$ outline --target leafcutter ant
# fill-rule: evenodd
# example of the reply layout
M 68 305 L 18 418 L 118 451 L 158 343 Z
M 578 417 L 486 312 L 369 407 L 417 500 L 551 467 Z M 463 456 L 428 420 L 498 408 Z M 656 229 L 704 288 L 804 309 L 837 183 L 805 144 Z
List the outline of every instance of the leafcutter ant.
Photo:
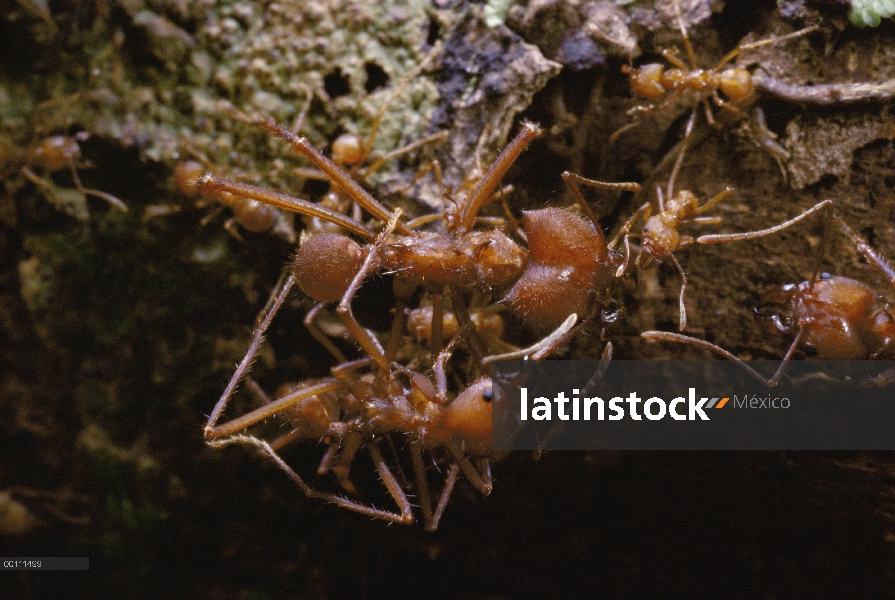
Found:
M 641 334 L 648 339 L 679 342 L 705 348 L 736 362 L 767 386 L 774 386 L 784 374 L 786 364 L 800 346 L 816 358 L 847 360 L 891 357 L 895 346 L 895 310 L 867 285 L 854 279 L 823 273 L 819 275 L 819 266 L 824 244 L 822 242 L 811 278 L 798 284 L 787 284 L 765 295 L 761 306 L 756 309 L 756 316 L 772 332 L 794 336 L 779 368 L 771 378 L 764 378 L 745 362 L 723 348 L 704 340 L 667 332 L 649 331 Z M 835 221 L 863 255 L 895 286 L 895 272 L 885 259 L 847 225 L 843 219 L 832 212 L 832 201 L 826 200 L 778 228 L 791 225 L 822 209 L 828 209 L 824 239 L 830 223 Z M 739 239 L 751 239 L 759 231 L 745 234 L 734 234 Z M 715 236 L 704 236 L 697 241 L 701 243 L 713 243 Z
M 398 295 L 400 301 L 421 284 L 433 295 L 433 323 L 441 322 L 441 294 L 449 287 L 453 296 L 462 297 L 460 289 L 479 289 L 486 292 L 511 286 L 523 271 L 529 253 L 498 229 L 482 231 L 473 229 L 479 210 L 490 200 L 502 177 L 524 149 L 541 131 L 535 124 L 524 123 L 520 132 L 494 162 L 475 188 L 464 201 L 449 204 L 442 216 L 448 233 L 416 230 L 414 222 L 395 221 L 394 230 L 400 234 L 390 237 L 375 254 L 343 234 L 323 233 L 308 237 L 298 250 L 293 265 L 299 287 L 319 303 L 341 300 L 337 312 L 352 335 L 385 372 L 389 369 L 383 353 L 376 348 L 372 339 L 355 320 L 346 301 L 349 286 L 365 261 L 370 263 L 367 273 L 385 269 L 395 272 L 404 291 Z M 376 236 L 365 224 L 341 213 L 298 198 L 206 174 L 200 181 L 201 189 L 223 192 L 306 215 L 318 217 L 369 241 Z M 390 219 L 390 212 L 341 168 L 315 149 L 305 138 L 301 138 L 267 120 L 261 124 L 272 134 L 288 142 L 295 151 L 309 159 L 355 202 L 374 217 L 384 222 Z M 462 327 L 468 320 L 464 301 L 454 302 L 454 310 Z M 332 344 L 306 319 L 314 336 L 332 351 Z M 480 357 L 485 354 L 474 328 L 469 335 Z M 441 347 L 441 339 L 433 335 L 432 349 Z M 403 306 L 397 312 L 402 317 Z
M 204 437 L 212 447 L 244 442 L 258 447 L 286 472 L 308 497 L 322 499 L 367 516 L 397 523 L 411 523 L 414 519 L 408 495 L 379 450 L 379 441 L 392 434 L 403 434 L 409 443 L 417 495 L 427 530 L 436 530 L 460 473 L 483 495 L 490 494 L 491 380 L 487 375 L 480 376 L 452 399 L 448 393 L 446 366 L 454 344 L 466 332 L 462 329 L 447 348 L 439 352 L 434 364 L 434 382 L 422 374 L 390 361 L 383 370 L 373 356 L 337 365 L 329 378 L 289 387 L 271 401 L 254 382 L 248 382 L 265 405 L 220 425 L 219 421 L 240 381 L 245 377 L 259 349 L 266 330 L 299 278 L 291 272 L 271 297 L 270 309 L 260 318 L 248 350 L 207 421 Z M 372 507 L 340 495 L 313 489 L 282 457 L 279 450 L 292 441 L 305 439 L 322 440 L 328 445 L 317 471 L 321 475 L 332 472 L 343 489 L 352 494 L 356 491 L 349 474 L 357 451 L 367 450 L 386 489 L 398 508 L 397 513 Z M 434 510 L 423 452 L 433 453 L 445 449 L 450 461 L 442 493 Z M 574 314 L 559 330 L 535 346 L 520 352 L 537 360 L 553 350 L 568 333 L 576 320 Z M 285 418 L 292 430 L 270 442 L 247 430 L 274 416 Z M 342 300 L 347 304 L 374 263 L 367 257 Z M 368 257 L 374 257 L 398 222 L 396 214 L 376 239 Z M 390 338 L 400 334 L 400 330 L 393 327 Z M 396 347 L 391 339 L 385 347 Z
M 77 170 L 81 163 L 81 149 L 79 143 L 89 138 L 88 132 L 81 132 L 73 136 L 57 135 L 46 137 L 34 144 L 26 147 L 20 147 L 0 139 L 0 169 L 10 169 L 0 179 L 4 179 L 17 168 L 25 178 L 39 187 L 55 203 L 55 198 L 61 194 L 56 185 L 46 178 L 39 175 L 32 169 L 50 173 L 68 168 L 77 191 L 84 196 L 92 196 L 103 200 L 113 207 L 124 212 L 128 210 L 126 204 L 116 197 L 106 192 L 85 187 L 81 182 Z M 63 200 L 58 204 L 67 204 Z
M 751 73 L 746 69 L 739 67 L 724 67 L 744 51 L 800 37 L 817 30 L 818 26 L 811 26 L 789 34 L 740 45 L 729 52 L 712 68 L 700 69 L 697 65 L 694 51 L 681 15 L 678 1 L 674 5 L 678 24 L 687 57 L 688 64 L 670 50 L 664 49 L 661 54 L 674 68 L 668 68 L 660 63 L 645 64 L 639 67 L 623 66 L 621 70 L 630 76 L 632 93 L 642 98 L 659 102 L 655 104 L 634 107 L 628 114 L 646 114 L 667 108 L 686 91 L 695 92 L 704 108 L 707 122 L 712 125 L 717 124 L 708 98 L 717 106 L 741 117 L 747 116 L 735 105 L 752 96 L 755 87 Z M 639 120 L 616 131 L 609 140 L 614 141 L 622 133 L 639 124 Z

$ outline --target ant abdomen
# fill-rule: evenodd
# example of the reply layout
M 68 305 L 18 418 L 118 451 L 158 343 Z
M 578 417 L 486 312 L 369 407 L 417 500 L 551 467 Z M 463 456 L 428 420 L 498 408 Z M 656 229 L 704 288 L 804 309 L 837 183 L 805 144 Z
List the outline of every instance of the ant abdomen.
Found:
M 523 213 L 523 224 L 531 254 L 529 266 L 504 299 L 516 314 L 537 327 L 554 328 L 572 313 L 580 315 L 586 313 L 594 292 L 604 289 L 612 275 L 605 238 L 590 222 L 565 209 L 547 208 Z
M 302 290 L 317 301 L 326 302 L 340 300 L 361 268 L 365 257 L 365 250 L 351 239 L 343 235 L 332 233 L 320 233 L 307 239 L 297 251 L 292 267 L 299 286 Z
M 355 134 L 343 134 L 334 140 L 331 147 L 332 159 L 336 164 L 345 165 L 353 165 L 360 162 L 366 158 L 366 146 L 363 138 Z

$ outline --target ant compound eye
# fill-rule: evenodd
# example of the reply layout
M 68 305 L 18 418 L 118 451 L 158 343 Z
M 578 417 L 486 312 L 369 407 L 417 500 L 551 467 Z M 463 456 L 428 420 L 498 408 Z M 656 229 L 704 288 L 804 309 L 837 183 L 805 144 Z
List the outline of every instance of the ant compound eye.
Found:
M 482 397 L 483 401 L 489 403 L 493 401 L 493 392 L 491 389 L 487 389 L 482 392 Z
M 832 278 L 832 276 L 831 274 L 827 272 L 823 272 L 820 276 L 820 279 L 824 280 L 828 280 Z

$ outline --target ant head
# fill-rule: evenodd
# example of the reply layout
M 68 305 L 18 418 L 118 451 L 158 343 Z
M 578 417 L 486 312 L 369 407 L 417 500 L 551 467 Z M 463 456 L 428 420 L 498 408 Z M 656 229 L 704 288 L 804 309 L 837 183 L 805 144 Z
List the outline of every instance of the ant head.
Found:
M 274 225 L 277 215 L 277 210 L 273 207 L 255 200 L 246 200 L 238 204 L 234 208 L 240 224 L 247 230 L 254 233 L 260 233 L 268 230 Z
M 361 137 L 355 134 L 346 133 L 339 136 L 332 144 L 332 158 L 335 163 L 341 165 L 353 165 L 362 161 L 366 156 L 365 142 Z
M 199 179 L 205 172 L 204 166 L 200 163 L 196 161 L 181 161 L 176 164 L 174 168 L 174 182 L 178 189 L 186 196 L 190 198 L 197 198 L 201 193 Z
M 298 250 L 293 263 L 293 271 L 302 290 L 317 301 L 325 302 L 340 300 L 361 268 L 365 257 L 365 252 L 356 242 L 343 235 L 332 233 L 321 233 L 307 239 Z
M 463 438 L 474 445 L 485 446 L 490 446 L 492 430 L 492 383 L 490 377 L 485 376 L 479 379 L 471 385 L 452 401 L 445 411 L 445 415 L 441 425 L 442 429 L 454 436 Z
M 58 136 L 52 136 L 41 141 L 35 149 L 35 154 L 40 157 L 41 164 L 47 171 L 55 171 L 64 168 L 80 155 L 80 147 L 75 138 L 60 135 Z
M 754 89 L 753 83 L 750 72 L 741 68 L 731 68 L 722 72 L 720 76 L 720 89 L 731 101 L 736 102 L 744 99 L 751 95 Z
M 666 93 L 666 89 L 661 82 L 664 66 L 659 63 L 651 63 L 632 69 L 626 65 L 622 67 L 623 72 L 629 73 L 631 81 L 631 89 L 633 94 L 649 99 L 658 99 L 663 97 Z

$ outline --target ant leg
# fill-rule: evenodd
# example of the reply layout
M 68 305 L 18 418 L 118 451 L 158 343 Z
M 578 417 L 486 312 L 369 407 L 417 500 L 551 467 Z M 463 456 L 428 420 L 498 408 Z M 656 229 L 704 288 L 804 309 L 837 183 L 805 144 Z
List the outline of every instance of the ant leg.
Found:
M 310 309 L 303 320 L 303 323 L 314 338 L 329 351 L 332 356 L 341 364 L 349 361 L 344 355 L 334 344 L 316 325 L 314 321 L 317 316 L 324 307 L 324 303 L 319 302 Z
M 450 465 L 442 493 L 432 519 L 432 523 L 431 528 L 426 527 L 428 531 L 433 531 L 437 530 L 439 524 L 455 486 L 460 470 L 459 464 L 454 463 Z
M 664 49 L 661 53 L 664 58 L 675 66 L 684 71 L 688 71 L 692 70 L 692 67 L 684 62 L 674 54 L 674 52 L 668 49 Z
M 393 495 L 401 510 L 400 514 L 390 512 L 362 505 L 340 496 L 315 490 L 308 485 L 271 447 L 267 442 L 251 436 L 239 435 L 227 439 L 210 442 L 212 446 L 218 447 L 234 443 L 246 443 L 256 446 L 271 458 L 299 487 L 308 498 L 320 499 L 369 517 L 396 523 L 409 524 L 413 522 L 409 503 L 398 486 L 398 491 L 403 498 L 403 504 Z M 387 467 L 385 468 L 393 483 L 397 484 Z
M 372 456 L 378 472 L 389 493 L 398 506 L 401 512 L 401 523 L 409 524 L 413 522 L 412 512 L 410 502 L 381 455 L 375 442 L 368 446 L 368 450 Z
M 417 141 L 395 150 L 390 151 L 375 161 L 369 166 L 359 171 L 358 176 L 364 178 L 370 175 L 380 168 L 388 161 L 395 158 L 411 152 L 421 147 L 441 141 L 445 139 L 449 136 L 449 132 L 445 130 L 425 137 Z M 418 179 L 415 177 L 413 183 Z
M 332 465 L 331 470 L 336 477 L 339 484 L 349 493 L 356 494 L 357 490 L 349 478 L 351 465 L 357 452 L 364 445 L 364 440 L 361 434 L 355 430 L 346 434 L 340 442 L 340 453 L 338 457 Z
M 458 444 L 456 440 L 450 440 L 446 445 L 451 453 L 453 454 L 456 461 L 463 473 L 473 486 L 484 496 L 488 496 L 492 490 L 492 485 L 490 481 L 490 476 L 486 473 L 485 477 L 480 474 L 466 456 L 463 450 Z
M 443 310 L 442 297 L 442 293 L 432 293 L 432 303 L 431 338 L 431 349 L 433 361 L 437 360 L 439 351 L 442 345 L 443 341 L 444 315 Z
M 431 502 L 431 498 L 429 486 L 425 474 L 425 467 L 422 454 L 422 440 L 416 439 L 410 443 L 410 447 L 418 496 L 419 501 L 423 515 L 423 520 L 427 531 L 433 531 L 432 527 L 437 527 L 437 523 L 434 523 Z
M 379 235 L 374 243 L 368 247 L 367 254 L 360 269 L 345 292 L 336 310 L 337 314 L 342 319 L 352 336 L 366 352 L 371 357 L 377 362 L 384 373 L 388 373 L 390 364 L 378 342 L 361 326 L 354 316 L 351 307 L 351 302 L 365 279 L 369 274 L 377 268 L 379 251 L 386 239 L 395 228 L 402 213 L 399 208 L 394 213 L 390 218 L 386 227 Z
M 794 218 L 778 225 L 767 229 L 756 231 L 731 234 L 713 234 L 700 236 L 696 241 L 702 244 L 714 244 L 748 240 L 764 237 L 781 231 L 804 220 L 815 213 L 827 207 L 832 212 L 833 201 L 828 199 L 821 202 Z
M 76 188 L 82 193 L 86 195 L 90 195 L 101 199 L 123 212 L 127 212 L 128 208 L 125 203 L 113 195 L 97 190 L 84 187 L 81 182 L 76 170 L 73 162 L 69 161 L 69 166 Z
M 475 326 L 472 322 L 462 295 L 457 286 L 449 286 L 451 297 L 451 305 L 458 324 L 462 331 L 466 331 L 468 334 L 465 340 L 469 349 L 478 361 L 483 365 L 486 355 L 484 343 Z
M 696 65 L 695 54 L 691 45 L 687 31 L 684 25 L 680 9 L 680 0 L 675 0 L 674 7 L 677 21 L 690 62 L 690 70 L 695 70 L 697 69 Z
M 630 253 L 630 246 L 628 240 L 630 230 L 639 218 L 643 217 L 644 222 L 650 218 L 652 212 L 652 208 L 651 204 L 647 202 L 640 207 L 623 225 L 616 236 L 608 244 L 608 248 L 614 249 L 620 239 L 624 240 L 625 250 L 625 257 L 623 262 L 619 267 L 616 273 L 616 277 L 620 277 L 627 269 L 629 263 Z
M 671 172 L 667 188 L 667 196 L 670 201 L 673 197 L 673 192 L 674 184 L 681 168 L 686 151 L 688 142 L 691 136 L 696 117 L 696 111 L 694 108 L 686 125 L 684 135 L 681 142 L 681 147 Z M 664 206 L 660 206 L 660 210 L 664 211 Z
M 727 110 L 743 120 L 748 118 L 748 114 L 738 108 L 720 97 L 716 90 L 712 90 L 711 96 L 714 103 L 720 108 L 724 110 Z
M 365 190 L 341 168 L 311 145 L 306 138 L 298 136 L 276 124 L 272 119 L 263 119 L 260 124 L 269 133 L 289 143 L 293 150 L 310 160 L 321 171 L 325 173 L 334 184 L 340 188 L 373 216 L 384 222 L 388 222 L 391 214 L 387 209 Z M 410 235 L 410 230 L 399 222 L 395 228 L 403 234 Z M 283 208 L 304 214 L 313 214 L 289 208 L 287 204 Z
M 521 130 L 510 144 L 500 154 L 488 170 L 473 193 L 470 197 L 461 211 L 458 231 L 462 233 L 471 230 L 478 213 L 491 197 L 492 193 L 504 175 L 532 140 L 543 132 L 539 126 L 530 122 L 523 122 Z
M 693 214 L 697 215 L 708 210 L 734 192 L 733 188 L 727 187 L 724 190 L 703 204 L 695 209 Z M 688 219 L 688 222 L 712 224 L 721 222 L 719 217 L 700 217 Z
M 641 188 L 639 184 L 632 182 L 603 182 L 582 177 L 582 176 L 566 171 L 562 174 L 562 178 L 575 199 L 588 215 L 597 231 L 602 235 L 602 230 L 597 219 L 584 198 L 578 185 L 585 185 L 599 189 L 620 190 L 634 192 L 639 192 Z
M 894 287 L 895 285 L 895 271 L 888 261 L 871 247 L 866 240 L 854 232 L 839 215 L 834 215 L 833 217 L 839 225 L 842 230 L 852 241 L 865 258 L 882 272 Z
M 683 343 L 710 350 L 734 362 L 740 366 L 756 379 L 769 387 L 774 387 L 782 376 L 786 365 L 797 348 L 805 330 L 801 327 L 774 375 L 768 380 L 741 359 L 721 347 L 704 340 L 676 333 L 657 331 L 647 331 L 640 334 L 644 338 L 655 341 L 666 341 Z
M 715 66 L 713 70 L 718 70 L 737 56 L 744 51 L 773 44 L 803 36 L 819 29 L 819 25 L 814 25 L 802 29 L 795 32 L 774 38 L 771 38 L 739 46 L 731 51 L 721 59 L 721 61 Z
M 249 390 L 261 400 L 264 405 L 272 404 L 271 399 L 258 383 L 249 377 L 246 377 L 246 383 Z M 298 429 L 296 429 L 279 437 L 270 444 L 272 449 L 277 450 L 300 436 L 302 432 Z
M 240 234 L 237 226 L 238 220 L 234 215 L 225 221 L 223 225 L 226 232 L 240 242 L 245 243 L 245 239 Z
M 683 331 L 686 327 L 687 322 L 685 300 L 684 301 L 687 282 L 686 276 L 679 262 L 672 252 L 668 256 L 670 257 L 677 269 L 681 278 L 682 283 L 679 296 L 679 331 Z
M 510 360 L 523 359 L 531 357 L 535 360 L 542 358 L 554 350 L 567 339 L 567 335 L 574 327 L 578 319 L 577 315 L 573 313 L 553 332 L 535 344 L 527 348 L 503 354 L 486 356 L 481 361 L 483 365 L 500 360 Z
M 212 412 L 205 427 L 205 435 L 206 439 L 228 435 L 217 433 L 215 426 L 239 382 L 248 370 L 261 344 L 265 332 L 276 313 L 282 305 L 289 292 L 295 283 L 295 276 L 290 274 L 283 282 L 281 287 L 275 290 L 271 296 L 273 300 L 267 313 L 259 322 L 254 331 L 252 341 L 245 355 Z
M 341 390 L 345 387 L 345 383 L 335 378 L 328 378 L 294 391 L 270 403 L 219 426 L 213 425 L 229 399 L 225 389 L 225 395 L 216 405 L 208 424 L 205 429 L 205 438 L 209 443 L 216 438 L 228 436 L 274 415 L 302 401 L 327 392 Z M 231 383 L 238 380 L 231 379 Z
M 275 207 L 301 214 L 318 217 L 341 227 L 369 240 L 373 240 L 375 236 L 365 225 L 340 213 L 302 199 L 255 186 L 231 181 L 208 173 L 199 178 L 199 183 L 203 193 L 208 193 L 209 190 L 230 193 L 239 197 L 257 201 Z
M 325 452 L 317 469 L 317 475 L 324 475 L 330 471 L 335 458 L 340 447 L 339 441 L 336 441 L 329 444 Z
M 364 155 L 358 164 L 363 164 L 372 150 L 381 120 L 388 108 L 395 99 L 403 93 L 412 80 L 419 76 L 422 72 L 435 57 L 441 49 L 441 41 L 435 43 L 431 49 L 422 60 L 401 82 L 398 86 L 385 101 L 378 111 L 373 121 L 368 139 L 365 144 L 365 150 Z M 376 169 L 369 169 L 365 173 L 366 175 Z M 382 220 L 387 221 L 384 217 Z

